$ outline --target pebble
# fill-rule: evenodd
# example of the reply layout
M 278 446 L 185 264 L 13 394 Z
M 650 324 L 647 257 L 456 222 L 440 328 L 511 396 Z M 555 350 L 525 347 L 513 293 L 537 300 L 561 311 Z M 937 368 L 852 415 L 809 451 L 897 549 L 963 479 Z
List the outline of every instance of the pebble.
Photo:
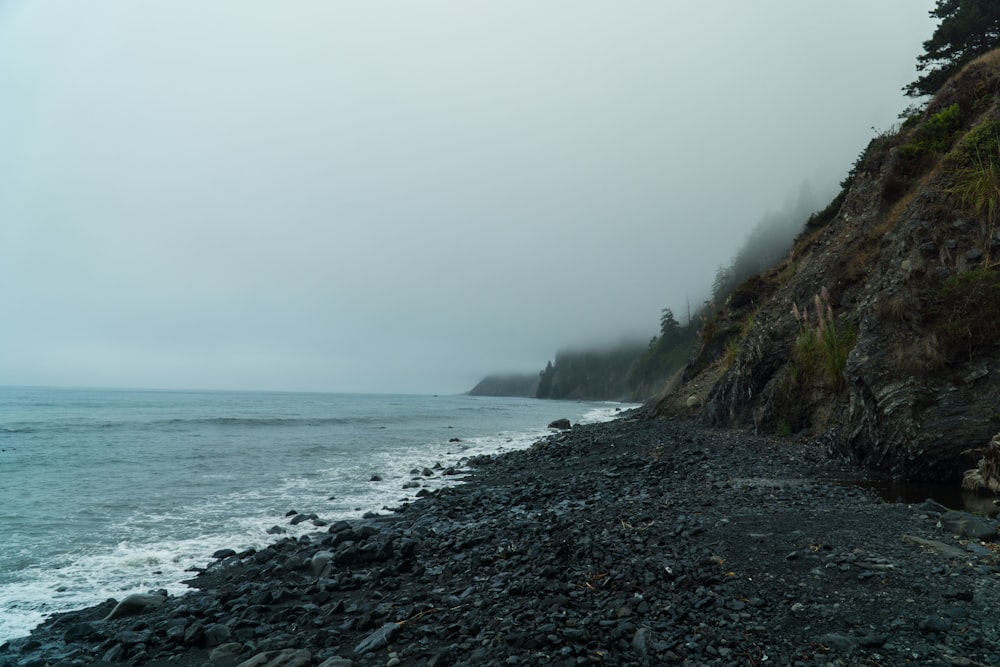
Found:
M 258 551 L 220 550 L 207 567 L 191 575 L 195 590 L 182 596 L 159 595 L 161 604 L 136 606 L 133 613 L 104 621 L 115 601 L 52 618 L 31 636 L 0 647 L 0 667 L 29 667 L 99 660 L 124 666 L 152 662 L 194 667 L 209 657 L 248 667 L 381 667 L 492 664 L 515 665 L 943 664 L 959 655 L 971 664 L 996 664 L 994 649 L 1000 641 L 990 602 L 1000 598 L 996 561 L 989 549 L 969 551 L 936 524 L 945 511 L 931 504 L 913 507 L 885 504 L 864 492 L 828 485 L 826 479 L 847 478 L 851 471 L 813 443 L 779 444 L 747 433 L 704 430 L 691 422 L 629 420 L 575 428 L 530 449 L 494 457 L 472 470 L 472 482 L 428 493 L 402 511 L 335 523 L 297 538 L 276 534 L 274 543 Z M 413 474 L 422 478 L 448 471 L 438 464 Z M 289 520 L 323 521 L 310 512 L 293 512 Z

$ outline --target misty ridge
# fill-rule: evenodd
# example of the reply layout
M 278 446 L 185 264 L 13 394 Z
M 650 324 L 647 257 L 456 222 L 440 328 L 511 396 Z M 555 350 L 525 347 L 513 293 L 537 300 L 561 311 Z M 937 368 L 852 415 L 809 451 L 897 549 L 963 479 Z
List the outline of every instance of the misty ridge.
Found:
M 841 190 L 831 202 L 831 192 L 819 191 L 806 181 L 790 193 L 781 207 L 764 213 L 748 232 L 744 241 L 729 262 L 718 267 L 710 287 L 706 278 L 702 288 L 693 293 L 708 296 L 687 305 L 687 313 L 675 313 L 669 307 L 661 310 L 659 331 L 647 342 L 634 337 L 623 336 L 620 342 L 560 348 L 555 355 L 537 374 L 495 373 L 484 378 L 468 393 L 472 395 L 517 396 L 565 400 L 608 400 L 641 401 L 654 397 L 661 392 L 671 377 L 686 365 L 699 338 L 701 328 L 712 319 L 742 283 L 778 264 L 789 252 L 803 231 L 821 223 L 833 211 L 837 209 L 852 181 L 853 169 L 840 184 Z

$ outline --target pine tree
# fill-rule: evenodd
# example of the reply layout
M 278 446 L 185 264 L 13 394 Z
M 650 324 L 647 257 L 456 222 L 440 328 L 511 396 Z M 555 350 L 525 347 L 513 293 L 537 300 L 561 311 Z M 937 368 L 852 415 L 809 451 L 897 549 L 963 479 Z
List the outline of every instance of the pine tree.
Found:
M 996 0 L 938 0 L 930 15 L 941 20 L 931 38 L 923 43 L 924 53 L 917 57 L 917 71 L 925 73 L 904 88 L 905 93 L 912 98 L 935 94 L 944 83 L 965 64 L 1000 45 L 1000 3 Z

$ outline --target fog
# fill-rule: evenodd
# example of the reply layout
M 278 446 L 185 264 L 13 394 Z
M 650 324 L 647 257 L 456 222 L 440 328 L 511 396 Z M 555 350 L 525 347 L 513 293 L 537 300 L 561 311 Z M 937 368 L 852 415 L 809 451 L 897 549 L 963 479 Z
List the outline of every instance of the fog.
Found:
M 802 187 L 831 194 L 873 134 L 892 125 L 908 103 L 899 89 L 916 77 L 915 58 L 933 31 L 930 0 L 817 2 L 609 3 L 591 1 L 360 3 L 330 1 L 100 2 L 7 0 L 0 13 L 0 384 L 442 393 L 466 391 L 486 372 L 537 372 L 557 350 L 656 334 L 664 306 L 679 314 L 708 296 L 717 268 L 730 262 L 758 221 Z

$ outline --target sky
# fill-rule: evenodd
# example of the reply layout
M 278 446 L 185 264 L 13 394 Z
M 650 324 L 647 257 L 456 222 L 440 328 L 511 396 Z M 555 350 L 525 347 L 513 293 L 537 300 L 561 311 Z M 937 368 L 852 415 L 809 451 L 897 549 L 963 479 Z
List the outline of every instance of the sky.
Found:
M 17 385 L 413 393 L 463 393 L 489 372 L 537 372 L 562 348 L 608 344 L 655 335 L 664 306 L 679 314 L 706 298 L 717 268 L 728 263 L 758 220 L 808 185 L 825 205 L 861 150 L 911 103 L 899 90 L 916 77 L 915 60 L 934 28 L 931 0 L 723 0 L 700 2 L 553 0 L 374 2 L 247 0 L 98 0 L 0 1 L 0 384 Z

